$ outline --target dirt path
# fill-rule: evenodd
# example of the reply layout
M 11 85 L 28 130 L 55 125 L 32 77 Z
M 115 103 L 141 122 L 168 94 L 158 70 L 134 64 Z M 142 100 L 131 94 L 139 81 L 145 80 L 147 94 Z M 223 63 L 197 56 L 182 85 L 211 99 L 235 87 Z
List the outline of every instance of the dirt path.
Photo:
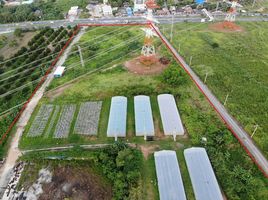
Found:
M 53 70 L 52 73 L 48 75 L 47 79 L 45 81 L 33 97 L 22 114 L 18 122 L 17 123 L 17 129 L 11 141 L 8 153 L 4 165 L 1 167 L 0 172 L 0 199 L 2 196 L 6 186 L 10 179 L 13 173 L 13 168 L 16 164 L 16 160 L 21 156 L 21 152 L 18 147 L 19 141 L 24 130 L 24 129 L 28 122 L 33 112 L 39 101 L 42 97 L 44 93 L 46 88 L 50 83 L 53 79 Z M 81 30 L 66 49 L 64 53 L 59 60 L 56 65 L 56 66 L 63 65 L 73 45 L 80 39 L 84 32 L 84 30 Z

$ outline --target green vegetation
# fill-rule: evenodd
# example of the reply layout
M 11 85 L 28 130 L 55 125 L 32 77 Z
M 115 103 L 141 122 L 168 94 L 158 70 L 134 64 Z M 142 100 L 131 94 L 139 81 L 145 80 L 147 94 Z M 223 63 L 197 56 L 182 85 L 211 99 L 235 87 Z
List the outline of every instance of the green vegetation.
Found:
M 104 176 L 108 179 L 112 186 L 113 190 L 113 199 L 119 200 L 124 199 L 141 199 L 142 192 L 140 183 L 142 178 L 141 173 L 142 166 L 143 160 L 141 152 L 137 149 L 128 147 L 125 143 L 116 143 L 111 146 L 105 147 L 107 148 L 91 151 L 87 151 L 83 150 L 78 147 L 63 153 L 66 156 L 73 158 L 73 161 L 64 161 L 65 157 L 62 156 L 62 152 L 56 153 L 47 152 L 27 154 L 21 159 L 28 162 L 38 163 L 38 161 L 43 165 L 38 168 L 35 172 L 31 171 L 31 174 L 37 174 L 38 170 L 42 167 L 47 167 L 48 163 L 52 163 L 52 161 L 48 161 L 49 158 L 54 157 L 62 160 L 60 161 L 54 161 L 54 165 L 58 163 L 62 163 L 59 165 L 76 165 L 77 167 L 81 167 L 81 165 L 88 165 L 96 171 Z M 23 174 L 20 183 L 20 187 L 26 183 L 23 182 L 34 182 L 34 178 L 32 178 L 37 176 L 31 176 L 30 180 L 27 180 L 28 174 L 29 176 L 27 169 Z
M 174 25 L 174 36 L 173 40 L 174 46 L 178 48 L 181 43 L 181 53 L 187 62 L 193 55 L 192 66 L 196 73 L 203 79 L 208 74 L 207 83 L 219 100 L 224 101 L 227 94 L 229 94 L 228 102 L 226 106 L 231 113 L 243 126 L 248 133 L 252 133 L 257 123 L 259 126 L 257 132 L 253 138 L 263 152 L 268 158 L 268 135 L 266 134 L 268 129 L 268 118 L 267 114 L 268 106 L 267 100 L 268 94 L 268 54 L 267 56 L 268 48 L 268 22 L 255 22 L 253 23 L 239 23 L 245 30 L 245 32 L 235 33 L 226 33 L 216 32 L 209 30 L 208 25 L 204 24 L 200 26 L 190 23 Z M 188 28 L 188 31 L 180 31 Z
M 51 28 L 48 27 L 43 29 L 29 41 L 27 46 L 23 47 L 13 56 L 7 60 L 0 63 L 0 106 L 1 104 L 0 111 L 1 115 L 0 122 L 0 138 L 6 132 L 8 127 L 18 112 L 20 107 L 9 111 L 8 109 L 23 103 L 28 99 L 36 86 L 40 80 L 44 73 L 50 66 L 53 61 L 61 49 L 65 44 L 71 33 L 72 35 L 72 30 L 67 30 L 62 27 L 55 31 Z M 2 141 L 4 142 L 0 146 L 0 152 L 2 152 L 6 141 Z M 22 33 L 20 31 L 16 31 L 16 34 L 20 35 Z M 0 157 L 2 157 L 1 153 Z

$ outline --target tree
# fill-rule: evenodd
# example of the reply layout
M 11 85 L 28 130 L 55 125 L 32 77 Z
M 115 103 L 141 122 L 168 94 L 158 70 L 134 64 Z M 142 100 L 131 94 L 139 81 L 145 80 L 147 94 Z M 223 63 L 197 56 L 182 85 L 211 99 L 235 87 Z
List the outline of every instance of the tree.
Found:
M 17 37 L 22 37 L 22 30 L 20 28 L 16 28 L 14 32 L 14 35 Z
M 164 72 L 162 74 L 161 78 L 164 83 L 166 83 L 171 86 L 178 86 L 186 82 L 186 78 L 182 75 L 181 69 L 180 71 L 179 68 L 173 65 L 164 70 Z

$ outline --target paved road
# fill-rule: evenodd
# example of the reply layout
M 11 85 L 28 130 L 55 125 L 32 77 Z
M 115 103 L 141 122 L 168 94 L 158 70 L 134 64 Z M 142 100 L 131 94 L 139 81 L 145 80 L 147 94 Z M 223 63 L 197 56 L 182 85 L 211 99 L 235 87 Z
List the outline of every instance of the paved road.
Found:
M 56 28 L 62 26 L 66 26 L 71 25 L 73 26 L 77 24 L 88 23 L 96 23 L 100 24 L 105 23 L 105 24 L 124 23 L 146 22 L 145 17 L 134 16 L 132 17 L 117 17 L 103 18 L 99 18 L 91 19 L 93 18 L 85 19 L 78 19 L 72 22 L 71 22 L 67 20 L 58 20 L 42 21 L 24 22 L 18 23 L 4 24 L 0 24 L 0 33 L 8 32 L 12 32 L 13 31 L 17 28 L 31 28 L 36 27 L 34 28 L 49 26 L 53 28 Z M 185 16 L 181 16 L 177 15 L 179 16 L 174 16 L 173 21 L 174 19 L 174 23 L 187 21 L 190 22 L 200 22 L 202 18 L 205 18 L 198 15 Z M 260 16 L 257 16 L 253 17 L 237 17 L 237 21 L 268 21 L 268 17 Z M 167 24 L 172 22 L 172 16 L 159 16 L 155 18 L 157 18 L 159 22 L 163 24 Z M 225 16 L 217 16 L 216 19 L 219 20 L 223 20 Z
M 175 49 L 164 36 L 155 25 L 152 25 L 157 32 L 159 36 L 171 51 L 181 65 L 189 75 L 203 94 L 204 94 L 210 103 L 218 113 L 226 124 L 227 126 L 243 146 L 249 155 L 252 159 L 258 166 L 267 178 L 268 176 L 268 162 L 267 160 L 262 153 L 255 144 L 247 133 L 243 128 L 239 126 L 239 124 L 228 112 L 225 108 L 220 102 L 212 93 L 208 87 L 204 84 L 191 68 L 184 60 Z

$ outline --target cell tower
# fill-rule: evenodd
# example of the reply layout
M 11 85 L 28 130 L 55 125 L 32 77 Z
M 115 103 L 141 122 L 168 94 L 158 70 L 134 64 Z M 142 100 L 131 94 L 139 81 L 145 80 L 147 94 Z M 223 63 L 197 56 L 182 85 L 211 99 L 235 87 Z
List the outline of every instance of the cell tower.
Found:
M 155 51 L 155 48 L 153 44 L 153 37 L 158 35 L 149 27 L 141 29 L 145 32 L 145 35 L 144 44 L 141 51 L 140 62 L 148 66 L 153 64 L 157 62 L 158 59 L 157 59 Z M 149 0 L 145 3 L 147 7 L 147 13 L 146 18 L 148 22 L 152 23 L 157 22 L 155 23 L 159 23 L 153 16 L 153 9 L 158 8 L 160 7 L 155 3 L 155 1 L 154 0 Z
M 227 14 L 225 18 L 225 24 L 229 26 L 233 24 L 234 21 L 235 23 L 237 13 L 237 9 L 238 7 L 240 8 L 244 7 L 242 5 L 237 2 L 237 0 L 232 0 L 234 1 L 227 1 L 225 2 L 231 5 L 230 9 L 229 9 Z

